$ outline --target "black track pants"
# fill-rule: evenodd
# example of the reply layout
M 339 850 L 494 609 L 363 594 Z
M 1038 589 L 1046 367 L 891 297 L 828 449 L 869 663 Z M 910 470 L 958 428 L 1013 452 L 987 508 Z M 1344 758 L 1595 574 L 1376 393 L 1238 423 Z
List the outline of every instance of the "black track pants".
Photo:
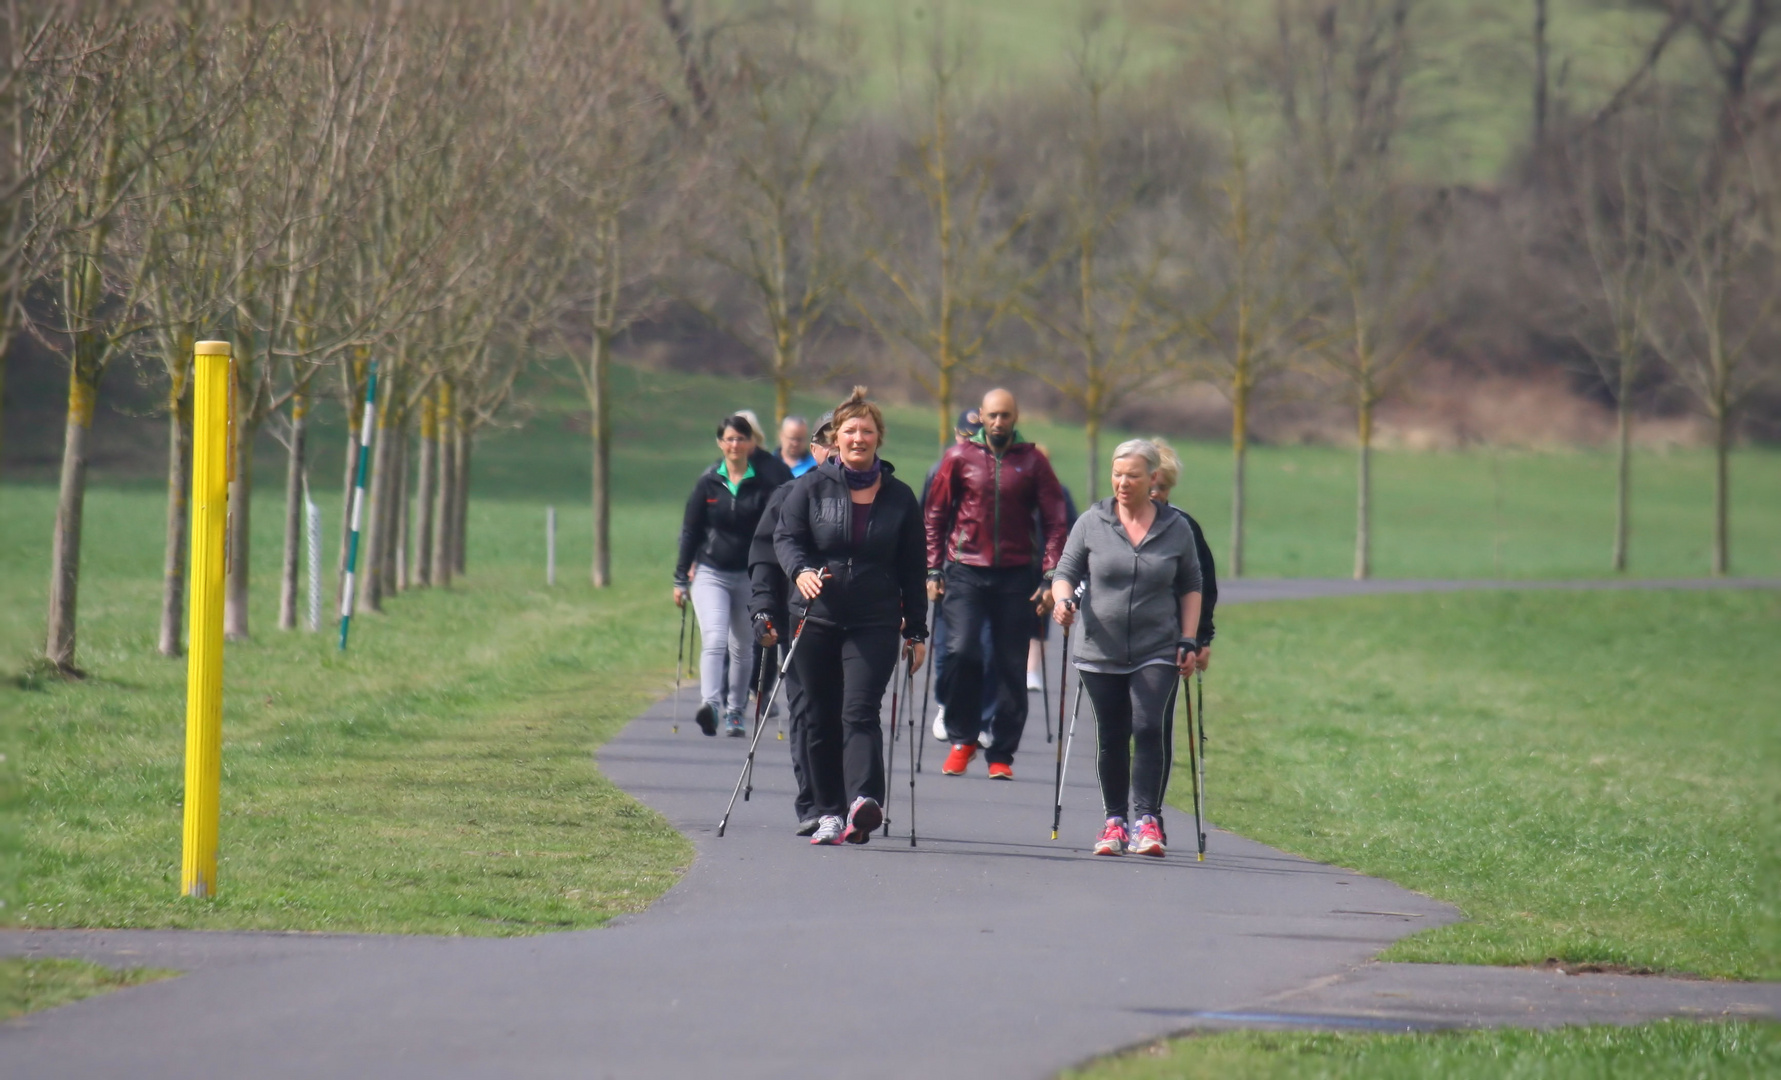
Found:
M 805 702 L 805 773 L 814 794 L 816 814 L 844 816 L 854 797 L 864 795 L 884 803 L 883 732 L 880 716 L 881 703 L 897 660 L 900 636 L 895 628 L 847 629 L 810 622 L 806 624 L 792 667 Z
M 948 684 L 944 700 L 949 740 L 954 743 L 976 743 L 983 726 L 982 713 L 986 690 L 985 667 L 990 668 L 999 687 L 997 712 L 989 726 L 992 741 L 984 757 L 991 763 L 1012 763 L 1027 719 L 1026 662 L 1034 615 L 1032 595 L 1040 582 L 1035 567 L 981 568 L 954 563 L 947 566 L 943 615 L 947 623 L 948 653 Z M 982 642 L 986 623 L 993 649 L 986 665 Z
M 1172 759 L 1173 708 L 1180 672 L 1172 666 L 1150 665 L 1124 675 L 1080 672 L 1095 714 L 1099 746 L 1097 764 L 1106 815 L 1134 820 L 1148 814 L 1161 818 Z

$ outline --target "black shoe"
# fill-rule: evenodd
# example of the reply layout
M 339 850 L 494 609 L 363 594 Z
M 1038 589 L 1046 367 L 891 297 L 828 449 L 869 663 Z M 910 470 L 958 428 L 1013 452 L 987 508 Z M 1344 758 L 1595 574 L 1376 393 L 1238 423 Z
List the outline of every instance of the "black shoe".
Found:
M 695 715 L 695 720 L 705 736 L 715 736 L 717 727 L 715 711 L 709 703 L 701 704 Z
M 809 836 L 815 833 L 820 824 L 820 817 L 812 817 L 807 819 L 800 821 L 796 831 L 796 835 L 802 837 Z

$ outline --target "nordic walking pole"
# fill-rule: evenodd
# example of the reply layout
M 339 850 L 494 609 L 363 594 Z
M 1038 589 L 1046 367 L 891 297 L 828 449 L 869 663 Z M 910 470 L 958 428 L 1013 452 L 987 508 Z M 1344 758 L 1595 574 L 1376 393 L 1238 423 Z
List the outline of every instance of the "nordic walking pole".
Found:
M 910 729 L 909 747 L 910 763 L 909 776 L 910 798 L 910 845 L 913 849 L 916 845 L 915 818 L 917 743 L 922 741 L 920 726 L 912 725 Z M 913 669 L 905 663 L 905 697 L 913 702 Z M 908 647 L 912 660 L 914 649 L 912 643 Z M 925 715 L 921 718 L 921 723 L 925 724 Z
M 1203 672 L 1195 671 L 1196 689 L 1195 721 L 1197 728 L 1199 746 L 1198 775 L 1199 801 L 1203 812 L 1206 796 L 1205 778 L 1206 739 L 1204 729 Z M 1199 833 L 1199 849 L 1202 861 L 1205 850 L 1206 837 L 1203 828 Z
M 902 680 L 898 679 L 896 666 L 893 666 L 892 683 L 892 698 L 890 724 L 890 735 L 886 742 L 886 782 L 881 835 L 887 838 L 890 834 L 889 794 L 894 775 L 895 747 L 899 715 L 899 697 L 902 686 Z M 901 661 L 907 665 L 906 649 Z
M 911 752 L 914 759 L 914 772 L 920 772 L 925 753 L 928 725 L 928 708 L 933 681 L 934 658 L 932 645 L 934 632 L 938 619 L 938 604 L 935 604 L 930 612 L 928 635 L 929 655 L 924 666 L 927 670 L 924 680 L 924 690 L 920 724 L 913 731 L 913 738 L 922 744 L 919 748 L 912 746 Z
M 355 603 L 356 581 L 356 565 L 360 536 L 360 529 L 366 496 L 366 483 L 375 429 L 377 373 L 376 360 L 369 361 L 366 394 L 360 429 L 361 436 L 350 518 L 350 535 L 342 600 L 338 648 L 344 652 L 347 647 L 351 614 Z
M 1182 679 L 1184 705 L 1188 713 L 1188 745 L 1190 756 L 1190 769 L 1198 851 L 1197 861 L 1204 861 L 1205 837 L 1202 822 L 1200 755 L 1196 750 L 1195 719 L 1191 690 L 1187 676 L 1183 674 Z
M 764 715 L 764 699 L 768 694 L 766 687 L 770 663 L 763 649 L 757 645 L 756 652 L 760 655 L 759 664 L 759 674 L 756 687 L 756 708 L 754 721 L 755 731 L 751 738 L 751 746 L 758 744 Z M 746 763 L 746 775 L 747 779 L 743 794 L 743 801 L 749 801 L 752 793 L 752 776 L 753 756 L 751 752 Z M 769 628 L 772 621 L 768 620 Z
M 1074 727 L 1077 719 L 1084 690 L 1082 680 L 1079 674 L 1074 701 L 1071 710 L 1067 736 L 1061 729 L 1058 735 L 1058 740 L 1063 746 L 1062 764 L 1060 768 L 1058 782 L 1058 799 L 1054 812 L 1054 840 L 1056 836 L 1056 829 L 1061 817 L 1061 807 L 1064 779 L 1067 774 L 1067 767 L 1073 744 Z M 1064 696 L 1061 689 L 1060 699 Z
M 1050 716 L 1048 681 L 1048 666 L 1046 660 L 1046 637 L 1040 637 L 1039 644 L 1041 665 L 1040 669 L 1042 688 L 1042 715 L 1045 725 L 1047 744 L 1053 743 Z M 1041 626 L 1048 636 L 1048 627 L 1044 627 L 1042 622 Z
M 750 777 L 757 746 L 763 726 L 757 721 L 750 743 L 742 774 L 738 778 L 736 786 L 725 812 L 718 826 L 717 835 L 723 837 L 735 803 L 742 790 L 744 782 Z M 802 620 L 779 669 L 779 676 L 768 696 L 765 708 L 770 708 L 782 685 L 807 621 Z
M 687 603 L 680 604 L 681 614 L 678 653 L 675 667 L 672 732 L 678 734 L 678 720 L 680 708 L 680 686 L 685 657 L 685 649 L 687 637 Z
M 1069 641 L 1071 626 L 1065 625 L 1061 653 L 1062 669 L 1066 674 L 1066 684 L 1060 687 L 1058 723 L 1058 737 L 1056 741 L 1056 764 L 1054 794 L 1054 816 L 1050 838 L 1057 839 L 1061 815 L 1062 789 L 1065 749 L 1065 740 L 1063 736 L 1064 722 L 1064 703 L 1067 696 L 1067 674 L 1069 662 Z M 1073 601 L 1065 600 L 1064 602 L 1074 609 Z

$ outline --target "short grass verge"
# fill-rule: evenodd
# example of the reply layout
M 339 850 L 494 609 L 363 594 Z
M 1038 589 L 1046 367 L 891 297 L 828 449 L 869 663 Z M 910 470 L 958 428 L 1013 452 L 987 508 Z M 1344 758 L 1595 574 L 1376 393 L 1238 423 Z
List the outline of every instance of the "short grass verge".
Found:
M 0 957 L 0 1021 L 116 990 L 176 976 L 179 972 L 164 969 L 146 968 L 114 969 L 80 960 L 47 958 Z
M 1781 975 L 1781 723 L 1781 592 L 1651 592 L 1437 594 L 1261 605 L 1228 609 L 1208 687 L 1211 816 L 1220 826 L 1309 857 L 1373 874 L 1458 905 L 1467 921 L 1409 937 L 1385 952 L 1384 959 L 1513 965 L 1559 960 L 1720 977 L 1773 979 Z M 1177 740 L 1179 770 L 1170 798 L 1190 813 L 1185 741 Z
M 658 693 L 672 663 L 674 623 L 664 615 L 667 573 L 649 574 L 653 558 L 627 549 L 634 574 L 612 591 L 566 583 L 551 591 L 503 554 L 513 506 L 491 500 L 479 506 L 479 567 L 450 589 L 403 594 L 389 601 L 386 615 L 356 619 L 351 649 L 340 654 L 331 635 L 271 630 L 270 597 L 256 592 L 256 637 L 228 647 L 219 896 L 206 902 L 179 898 L 185 663 L 155 656 L 144 610 L 153 611 L 154 579 L 118 573 L 114 553 L 100 547 L 91 566 L 83 641 L 90 677 L 79 683 L 25 680 L 0 690 L 15 801 L 16 856 L 3 921 L 18 926 L 247 928 L 499 935 L 596 926 L 646 905 L 670 886 L 692 857 L 688 841 L 598 773 L 592 751 Z M 97 520 L 154 516 L 152 494 L 96 492 Z M 641 522 L 646 533 L 673 529 L 666 518 Z
M 1592 1026 L 1544 1030 L 1511 1029 L 1400 1035 L 1258 1032 L 1199 1034 L 1160 1041 L 1064 1074 L 1074 1080 L 1405 1080 L 1481 1078 L 1527 1080 L 1641 1080 L 1768 1078 L 1781 1073 L 1781 1025 L 1761 1023 L 1669 1021 L 1633 1027 Z

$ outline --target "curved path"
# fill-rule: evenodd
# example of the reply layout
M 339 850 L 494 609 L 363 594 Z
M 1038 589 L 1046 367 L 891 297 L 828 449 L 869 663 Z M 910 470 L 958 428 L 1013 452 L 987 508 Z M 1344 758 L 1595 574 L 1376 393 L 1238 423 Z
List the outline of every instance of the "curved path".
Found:
M 790 773 L 784 744 L 765 740 L 754 801 L 740 805 L 724 839 L 714 831 L 742 755 L 737 742 L 669 732 L 667 702 L 658 703 L 598 753 L 603 770 L 693 839 L 698 856 L 687 876 L 647 911 L 599 930 L 509 940 L 120 931 L 37 931 L 0 934 L 0 950 L 179 968 L 190 975 L 0 1024 L 0 1070 L 9 1077 L 214 1075 L 428 1077 L 1035 1077 L 1120 1047 L 1192 1026 L 1287 1024 L 1371 1028 L 1639 1019 L 1680 1013 L 1781 1016 L 1781 986 L 1377 964 L 1369 958 L 1400 936 L 1459 917 L 1453 909 L 1397 887 L 1213 831 L 1208 859 L 1095 859 L 1086 852 L 1100 823 L 1088 737 L 1075 746 L 1061 840 L 1049 841 L 1051 763 L 1035 715 L 1016 783 L 939 776 L 932 751 L 918 785 L 919 847 L 909 847 L 906 756 L 892 785 L 893 837 L 861 848 L 816 849 L 790 836 Z M 1225 601 L 1490 586 L 1485 583 L 1233 582 Z M 1697 587 L 1701 582 L 1647 582 L 1642 587 Z

